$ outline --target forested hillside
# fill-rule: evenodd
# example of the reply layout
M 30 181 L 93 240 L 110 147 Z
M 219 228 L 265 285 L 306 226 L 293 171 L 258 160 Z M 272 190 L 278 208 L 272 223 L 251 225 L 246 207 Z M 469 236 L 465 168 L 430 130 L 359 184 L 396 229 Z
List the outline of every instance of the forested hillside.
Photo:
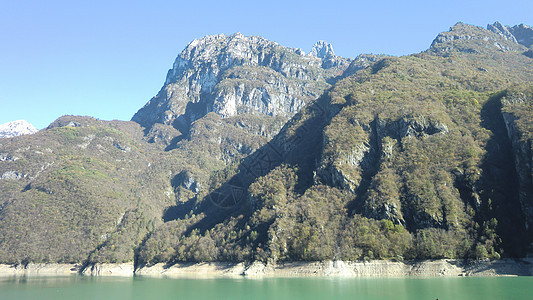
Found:
M 253 261 L 338 260 L 523 257 L 533 251 L 533 58 L 530 47 L 533 29 L 525 25 L 509 27 L 496 23 L 485 28 L 459 23 L 437 36 L 427 51 L 407 56 L 362 55 L 352 60 L 336 56 L 330 44 L 318 42 L 309 54 L 256 37 L 218 35 L 193 41 L 177 58 L 160 92 L 128 122 L 102 121 L 87 117 L 65 116 L 36 134 L 0 140 L 0 262 L 122 262 L 135 260 L 136 266 L 187 261 Z

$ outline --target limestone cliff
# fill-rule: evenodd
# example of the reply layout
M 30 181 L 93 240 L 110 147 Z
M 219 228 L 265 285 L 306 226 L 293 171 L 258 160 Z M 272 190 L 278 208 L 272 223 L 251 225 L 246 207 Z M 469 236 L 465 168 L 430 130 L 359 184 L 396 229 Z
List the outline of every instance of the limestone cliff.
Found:
M 517 168 L 513 152 L 515 147 L 506 128 L 499 101 L 511 84 L 532 85 L 533 60 L 522 53 L 527 49 L 506 32 L 500 34 L 480 27 L 459 23 L 449 31 L 439 34 L 428 51 L 403 57 L 362 56 L 353 61 L 333 87 L 321 97 L 305 106 L 289 120 L 275 137 L 217 175 L 207 194 L 189 212 L 196 217 L 176 218 L 157 229 L 140 248 L 140 261 L 149 264 L 166 261 L 245 260 L 281 261 L 339 259 L 344 260 L 365 260 L 379 257 L 393 259 L 459 257 L 482 258 L 518 257 L 527 255 L 532 231 L 526 227 L 527 208 L 520 199 L 519 172 L 525 173 L 525 184 L 530 176 Z M 318 42 L 311 55 L 327 57 L 331 53 L 327 44 Z M 523 109 L 522 123 L 530 124 L 530 110 Z M 518 168 L 529 168 L 521 159 Z M 187 186 L 187 180 L 181 180 L 181 186 Z M 520 143 L 520 150 L 529 144 Z M 520 129 L 522 134 L 532 130 Z
M 485 28 L 458 23 L 448 32 L 439 34 L 428 51 L 402 57 L 379 55 L 361 55 L 352 60 L 336 56 L 330 43 L 316 42 L 309 54 L 257 37 L 246 37 L 240 34 L 209 36 L 193 41 L 178 55 L 161 91 L 133 116 L 135 122 L 103 121 L 88 117 L 64 116 L 36 134 L 0 140 L 0 262 L 24 266 L 31 262 L 83 263 L 87 272 L 104 273 L 101 263 L 135 262 L 136 267 L 158 263 L 259 260 L 263 262 L 395 259 L 524 257 L 533 241 L 531 129 L 533 61 L 528 53 L 529 26 L 507 27 L 497 23 Z
M 487 26 L 488 30 L 479 27 L 466 24 L 460 22 L 450 28 L 450 31 L 439 34 L 435 39 L 430 47 L 430 51 L 434 53 L 458 52 L 469 53 L 484 53 L 495 50 L 502 51 L 519 51 L 525 48 L 519 44 L 509 28 L 497 23 Z
M 224 118 L 246 113 L 256 113 L 269 116 L 280 116 L 286 119 L 292 116 L 307 103 L 321 95 L 330 85 L 348 66 L 351 60 L 335 56 L 331 45 L 323 42 L 318 42 L 308 56 L 302 50 L 284 47 L 258 36 L 248 37 L 238 33 L 229 36 L 223 34 L 201 38 L 192 42 L 178 55 L 161 91 L 136 113 L 132 120 L 147 128 L 151 128 L 157 123 L 171 125 L 183 133 L 188 132 L 192 122 L 212 111 Z
M 502 36 L 508 40 L 522 45 L 526 47 L 530 47 L 533 43 L 533 28 L 529 26 L 524 24 L 516 25 L 512 27 L 508 26 L 505 26 L 498 22 L 493 23 L 495 24 L 488 24 L 487 29 Z

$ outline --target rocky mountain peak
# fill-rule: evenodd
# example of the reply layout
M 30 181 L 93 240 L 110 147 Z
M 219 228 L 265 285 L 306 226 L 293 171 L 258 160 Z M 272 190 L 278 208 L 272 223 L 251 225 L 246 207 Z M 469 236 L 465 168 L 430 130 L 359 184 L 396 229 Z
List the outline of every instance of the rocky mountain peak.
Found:
M 330 57 L 335 56 L 332 45 L 322 40 L 315 43 L 310 52 L 309 55 L 314 56 L 320 58 L 326 58 Z
M 487 29 L 502 36 L 507 39 L 516 43 L 522 45 L 526 47 L 531 47 L 533 44 L 533 28 L 529 26 L 524 24 L 516 25 L 512 27 L 504 25 L 498 22 L 494 22 L 496 23 L 487 25 Z
M 205 67 L 205 72 L 210 73 L 210 77 L 213 78 L 217 76 L 218 72 L 236 64 L 243 64 L 248 65 L 261 64 L 262 50 L 280 47 L 277 43 L 270 41 L 258 36 L 253 36 L 247 37 L 240 33 L 236 33 L 229 36 L 222 34 L 206 36 L 200 39 L 196 39 L 189 43 L 186 47 L 177 57 L 172 68 L 169 72 L 165 84 L 178 81 L 182 77 L 187 75 L 187 70 Z M 208 84 L 205 88 L 213 87 Z
M 484 28 L 460 22 L 451 27 L 449 31 L 440 33 L 435 39 L 430 47 L 429 52 L 438 53 L 445 53 L 450 51 L 454 51 L 466 53 L 480 53 L 490 51 L 524 51 L 523 46 L 519 44 L 512 31 L 508 26 L 504 26 L 497 22 Z
M 165 83 L 160 92 L 135 114 L 132 120 L 150 130 L 155 123 L 160 123 L 174 127 L 182 133 L 187 133 L 192 122 L 212 111 L 225 119 L 243 113 L 258 113 L 263 115 L 287 118 L 295 114 L 307 102 L 317 98 L 350 64 L 351 59 L 335 56 L 331 45 L 319 41 L 313 48 L 312 55 L 305 55 L 301 49 L 283 47 L 277 43 L 258 36 L 245 36 L 239 32 L 228 36 L 224 34 L 208 36 L 191 41 L 177 57 L 172 69 L 168 72 Z
M 313 56 L 258 37 L 247 37 L 241 34 L 208 36 L 191 42 L 178 56 L 161 91 L 132 118 L 137 122 L 103 121 L 91 117 L 63 116 L 35 135 L 0 140 L 0 263 L 14 265 L 17 272 L 27 264 L 67 262 L 94 269 L 108 262 L 134 262 L 134 270 L 153 265 L 186 262 L 250 262 L 319 261 L 450 259 L 520 258 L 533 255 L 533 150 L 533 59 L 522 55 L 529 27 L 494 25 L 492 30 L 460 23 L 438 36 L 430 52 L 399 57 L 365 54 L 351 60 L 334 55 L 329 44 L 316 45 Z M 519 274 L 533 270 L 524 265 Z
M 38 131 L 34 126 L 25 120 L 17 120 L 1 124 L 0 125 L 0 138 L 8 138 L 28 134 L 32 134 Z
M 526 47 L 531 47 L 533 44 L 533 27 L 523 24 L 519 24 L 521 25 L 516 25 L 510 28 L 509 29 L 509 30 L 514 36 L 519 44 L 523 45 Z
M 493 23 L 495 24 L 489 24 L 487 25 L 487 29 L 493 32 L 498 34 L 506 39 L 511 41 L 517 43 L 517 41 L 514 36 L 509 30 L 509 26 L 505 26 L 498 22 Z

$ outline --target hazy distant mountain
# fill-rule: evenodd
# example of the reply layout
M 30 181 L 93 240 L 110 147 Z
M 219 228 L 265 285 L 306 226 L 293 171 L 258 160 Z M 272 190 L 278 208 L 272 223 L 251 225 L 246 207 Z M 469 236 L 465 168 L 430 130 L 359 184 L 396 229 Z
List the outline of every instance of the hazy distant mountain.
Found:
M 32 134 L 38 131 L 33 125 L 28 122 L 24 120 L 15 120 L 17 121 L 13 121 L 2 124 L 0 124 L 0 138 L 7 138 L 12 137 L 29 134 Z
M 496 23 L 485 28 L 459 23 L 437 36 L 426 52 L 400 57 L 367 54 L 351 59 L 336 56 L 331 45 L 320 40 L 308 54 L 259 37 L 246 37 L 241 34 L 208 36 L 191 42 L 177 57 L 160 92 L 135 114 L 131 122 L 101 121 L 88 117 L 64 116 L 34 135 L 0 141 L 0 262 L 112 262 L 135 261 L 136 265 L 185 261 L 226 261 L 341 260 L 520 257 L 533 252 L 533 61 L 531 46 L 533 32 L 527 24 L 510 27 Z

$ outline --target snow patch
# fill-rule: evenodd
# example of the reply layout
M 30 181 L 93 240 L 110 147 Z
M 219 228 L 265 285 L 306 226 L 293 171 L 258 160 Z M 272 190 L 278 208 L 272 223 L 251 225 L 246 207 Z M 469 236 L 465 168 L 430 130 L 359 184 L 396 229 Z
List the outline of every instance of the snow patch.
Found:
M 38 131 L 33 125 L 28 122 L 24 120 L 18 120 L 0 124 L 0 138 L 9 138 L 22 135 L 32 134 Z

